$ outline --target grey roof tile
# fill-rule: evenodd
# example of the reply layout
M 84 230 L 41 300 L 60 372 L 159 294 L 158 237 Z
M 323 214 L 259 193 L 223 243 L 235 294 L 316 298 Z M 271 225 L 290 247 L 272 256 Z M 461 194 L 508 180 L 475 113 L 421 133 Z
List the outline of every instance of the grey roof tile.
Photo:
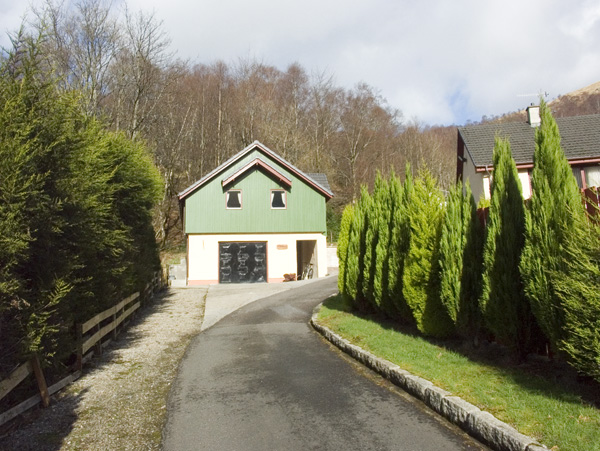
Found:
M 513 157 L 517 164 L 532 163 L 535 146 L 535 129 L 526 122 L 514 122 L 512 123 L 492 123 L 458 127 L 458 131 L 465 145 L 466 150 L 477 167 L 491 166 L 494 142 L 496 136 L 509 138 Z M 556 120 L 561 136 L 561 143 L 566 156 L 570 160 L 600 157 L 600 115 L 579 116 L 558 118 Z
M 316 183 L 327 190 L 327 191 L 332 192 L 331 188 L 328 181 L 327 175 L 323 173 L 306 173 L 306 175 L 310 178 Z

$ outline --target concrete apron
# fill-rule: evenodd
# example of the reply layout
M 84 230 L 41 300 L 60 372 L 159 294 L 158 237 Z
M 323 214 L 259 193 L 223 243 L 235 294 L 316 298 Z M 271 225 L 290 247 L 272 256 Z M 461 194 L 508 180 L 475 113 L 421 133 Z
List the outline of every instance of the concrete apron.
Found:
M 260 299 L 323 279 L 323 278 L 290 282 L 274 283 L 232 284 L 209 285 L 205 305 L 205 309 L 204 318 L 201 328 L 202 332 L 212 326 L 229 314 L 250 303 Z M 330 271 L 328 277 L 332 274 L 338 271 Z

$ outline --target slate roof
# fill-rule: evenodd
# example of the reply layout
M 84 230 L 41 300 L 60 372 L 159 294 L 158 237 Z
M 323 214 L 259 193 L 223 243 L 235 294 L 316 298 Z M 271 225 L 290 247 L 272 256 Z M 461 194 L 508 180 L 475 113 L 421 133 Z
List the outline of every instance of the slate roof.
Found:
M 493 166 L 492 158 L 495 136 L 506 137 L 510 140 L 513 157 L 518 165 L 532 163 L 535 144 L 535 128 L 530 126 L 527 122 L 515 122 L 511 123 L 493 123 L 458 127 L 458 133 L 465 145 L 465 149 L 473 161 L 476 167 Z M 588 115 L 560 118 L 556 120 L 561 136 L 561 144 L 568 160 L 574 160 L 600 158 L 600 115 Z
M 198 189 L 216 176 L 237 163 L 247 154 L 255 149 L 258 149 L 279 163 L 285 168 L 292 173 L 309 184 L 316 190 L 322 193 L 328 200 L 334 196 L 325 174 L 311 174 L 317 178 L 314 178 L 303 172 L 260 142 L 255 140 L 254 142 L 242 150 L 219 166 L 185 189 L 178 194 L 179 201 L 182 201 Z
M 327 190 L 327 191 L 332 192 L 331 188 L 328 181 L 327 175 L 323 173 L 307 173 L 305 174 L 315 182 Z

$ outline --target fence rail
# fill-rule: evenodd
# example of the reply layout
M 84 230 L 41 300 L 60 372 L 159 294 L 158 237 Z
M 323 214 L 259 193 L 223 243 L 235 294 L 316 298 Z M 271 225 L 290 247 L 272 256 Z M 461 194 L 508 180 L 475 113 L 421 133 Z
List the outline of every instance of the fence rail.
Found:
M 37 354 L 19 366 L 5 379 L 0 381 L 0 401 L 33 373 L 36 379 L 39 393 L 4 412 L 0 413 L 0 425 L 4 424 L 29 409 L 41 403 L 46 408 L 50 402 L 50 396 L 80 377 L 83 363 L 95 353 L 101 354 L 103 345 L 102 339 L 111 333 L 114 340 L 117 336 L 118 327 L 123 323 L 129 320 L 132 314 L 140 308 L 143 300 L 150 298 L 154 292 L 164 286 L 160 270 L 146 286 L 142 293 L 137 292 L 129 296 L 110 308 L 97 314 L 85 322 L 77 325 L 77 359 L 74 372 L 48 388 Z M 94 352 L 88 352 L 93 348 Z
M 101 340 L 110 333 L 113 332 L 113 338 L 116 338 L 117 330 L 118 326 L 130 316 L 141 306 L 140 297 L 140 293 L 136 292 L 123 300 L 114 306 L 96 315 L 85 323 L 78 325 L 78 331 L 77 368 L 81 370 L 85 354 L 95 345 L 99 355 L 102 351 Z M 94 333 L 86 338 L 85 334 L 94 328 Z M 109 318 L 112 320 L 107 324 L 100 325 Z M 124 308 L 135 301 L 137 301 L 127 308 Z

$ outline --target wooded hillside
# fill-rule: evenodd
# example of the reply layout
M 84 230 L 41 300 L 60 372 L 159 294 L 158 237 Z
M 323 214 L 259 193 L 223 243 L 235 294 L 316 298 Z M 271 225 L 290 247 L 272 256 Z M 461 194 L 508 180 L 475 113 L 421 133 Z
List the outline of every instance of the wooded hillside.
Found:
M 310 73 L 297 62 L 282 69 L 254 60 L 203 62 L 179 61 L 172 54 L 169 41 L 158 18 L 141 13 L 124 12 L 101 0 L 84 0 L 69 9 L 49 1 L 42 10 L 37 10 L 26 30 L 41 31 L 45 38 L 43 50 L 65 89 L 77 88 L 84 93 L 82 101 L 88 114 L 103 117 L 115 131 L 122 131 L 130 138 L 145 141 L 153 151 L 155 160 L 165 181 L 165 196 L 155 217 L 159 241 L 166 247 L 180 236 L 176 193 L 255 140 L 259 140 L 306 172 L 326 172 L 336 196 L 330 205 L 333 212 L 358 195 L 361 183 L 372 185 L 377 169 L 386 174 L 393 168 L 401 175 L 407 161 L 417 168 L 425 163 L 445 187 L 454 181 L 455 173 L 455 130 L 451 128 L 424 128 L 421 124 L 405 122 L 401 112 L 390 107 L 374 87 L 361 82 L 351 89 L 338 87 L 332 74 Z
M 374 87 L 362 82 L 349 90 L 336 85 L 335 74 L 310 73 L 298 62 L 283 69 L 255 60 L 200 62 L 177 60 L 158 17 L 119 9 L 102 0 L 82 0 L 70 8 L 48 1 L 26 26 L 29 31 L 41 31 L 45 38 L 43 51 L 61 81 L 63 89 L 77 88 L 84 93 L 82 101 L 88 114 L 100 116 L 116 131 L 122 131 L 130 138 L 147 142 L 164 179 L 164 197 L 155 215 L 155 228 L 162 247 L 169 247 L 181 240 L 177 193 L 253 141 L 259 140 L 305 171 L 326 173 L 336 196 L 329 204 L 332 223 L 338 222 L 342 206 L 358 196 L 361 184 L 372 186 L 378 169 L 385 175 L 392 169 L 401 176 L 408 161 L 416 171 L 426 165 L 445 190 L 456 180 L 456 130 L 454 126 L 432 127 L 406 120 L 400 111 L 392 108 Z M 578 96 L 564 96 L 550 104 L 556 116 L 598 112 L 600 103 L 600 93 L 584 93 Z M 481 121 L 496 120 L 524 120 L 523 113 L 511 113 L 498 117 L 483 117 Z

